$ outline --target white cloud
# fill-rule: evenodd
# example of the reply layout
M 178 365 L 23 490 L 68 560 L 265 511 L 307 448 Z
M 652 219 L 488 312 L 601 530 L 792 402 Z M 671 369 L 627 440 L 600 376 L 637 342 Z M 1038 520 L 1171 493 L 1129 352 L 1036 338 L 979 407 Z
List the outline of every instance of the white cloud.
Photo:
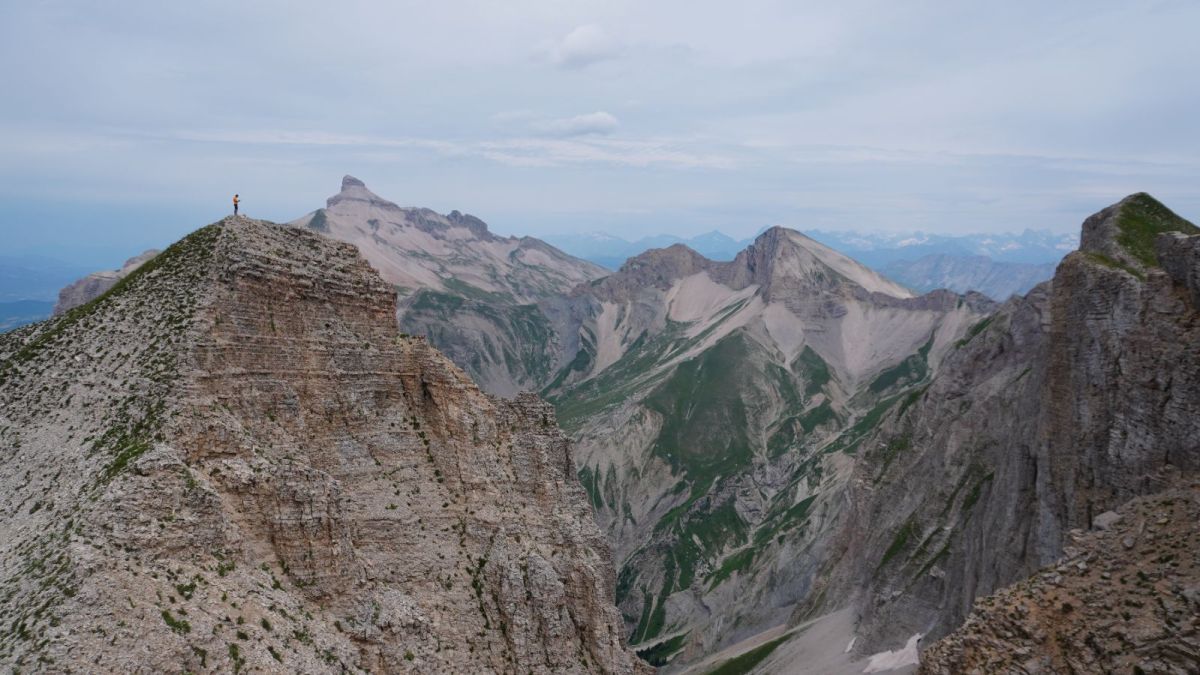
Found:
M 581 68 L 617 56 L 620 48 L 600 26 L 588 24 L 577 27 L 550 49 L 549 55 L 552 62 L 559 66 L 567 68 Z
M 561 136 L 607 135 L 616 131 L 619 125 L 618 118 L 603 110 L 571 117 L 552 120 L 536 124 L 534 129 L 540 132 Z
M 479 147 L 485 158 L 505 165 L 523 167 L 551 167 L 584 164 L 604 164 L 629 167 L 656 167 L 686 169 L 704 168 L 715 169 L 729 169 L 736 164 L 732 158 L 716 154 L 697 152 L 677 147 L 671 142 L 655 140 L 621 141 L 606 139 L 581 140 L 577 139 L 516 139 L 481 143 Z

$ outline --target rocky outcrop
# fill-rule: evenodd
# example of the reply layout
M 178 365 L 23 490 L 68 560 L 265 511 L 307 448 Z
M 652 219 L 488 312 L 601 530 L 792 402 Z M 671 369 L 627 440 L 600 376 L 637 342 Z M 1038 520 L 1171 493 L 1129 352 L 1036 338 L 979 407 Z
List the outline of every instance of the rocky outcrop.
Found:
M 243 219 L 226 219 L 179 242 L 126 279 L 120 288 L 55 320 L 0 336 L 0 442 L 6 453 L 0 492 L 0 662 L 14 669 L 126 672 L 641 672 L 646 669 L 623 645 L 621 618 L 612 604 L 614 570 L 551 407 L 530 395 L 506 401 L 485 394 L 423 339 L 402 336 L 395 327 L 395 294 L 351 248 L 304 231 Z
M 1200 321 L 1189 280 L 1196 261 L 1196 229 L 1147 196 L 1139 193 L 1091 217 L 1084 223 L 1083 249 L 1065 257 L 1052 282 L 1010 302 L 971 328 L 946 358 L 929 387 L 887 415 L 874 437 L 864 444 L 843 526 L 837 530 L 835 552 L 826 562 L 824 582 L 793 620 L 837 606 L 827 598 L 858 594 L 860 651 L 896 648 L 916 633 L 937 640 L 965 619 L 976 598 L 994 592 L 1055 561 L 1071 543 L 1071 530 L 1089 528 L 1097 516 L 1135 498 L 1165 489 L 1168 475 L 1196 476 L 1200 462 Z
M 1027 579 L 994 595 L 979 599 L 963 626 L 923 653 L 920 673 L 946 675 L 965 673 L 1193 673 L 1200 667 L 1200 565 L 1200 483 L 1172 486 L 1156 495 L 1136 498 L 1119 509 L 1097 518 L 1098 529 L 1088 532 L 1073 530 L 1061 559 Z
M 98 297 L 110 289 L 119 281 L 134 271 L 143 264 L 157 255 L 159 251 L 150 249 L 126 261 L 119 270 L 94 272 L 70 284 L 59 291 L 58 300 L 53 309 L 53 315 L 58 316 L 73 308 L 84 304 Z
M 608 272 L 589 262 L 572 257 L 534 238 L 499 237 L 491 233 L 481 219 L 455 211 L 445 216 L 428 209 L 401 207 L 371 192 L 362 181 L 346 175 L 339 193 L 328 199 L 326 206 L 291 223 L 355 245 L 399 295 L 398 318 L 404 332 L 425 336 L 464 370 L 487 392 L 503 395 L 540 390 L 569 357 L 563 343 L 572 341 L 559 335 L 542 305 L 546 299 L 564 294 L 576 285 L 603 277 Z

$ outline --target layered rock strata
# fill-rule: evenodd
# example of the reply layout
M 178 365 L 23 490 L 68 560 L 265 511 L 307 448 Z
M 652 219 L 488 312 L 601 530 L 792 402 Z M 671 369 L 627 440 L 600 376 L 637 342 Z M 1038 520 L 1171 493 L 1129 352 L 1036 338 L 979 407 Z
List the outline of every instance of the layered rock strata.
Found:
M 7 454 L 0 493 L 0 663 L 21 670 L 200 672 L 642 672 L 645 668 L 623 645 L 621 618 L 612 604 L 614 571 L 551 407 L 529 395 L 506 401 L 482 394 L 463 373 L 422 339 L 401 336 L 395 325 L 395 294 L 352 248 L 297 229 L 229 218 L 179 242 L 98 299 L 52 320 L 0 337 L 0 445 Z

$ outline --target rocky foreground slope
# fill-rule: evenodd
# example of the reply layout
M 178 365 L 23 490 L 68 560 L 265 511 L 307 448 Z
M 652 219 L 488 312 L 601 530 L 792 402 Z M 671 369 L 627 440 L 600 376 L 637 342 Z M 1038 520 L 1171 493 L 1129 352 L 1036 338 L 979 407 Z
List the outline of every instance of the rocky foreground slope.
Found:
M 490 398 L 422 339 L 402 336 L 395 327 L 395 294 L 349 246 L 300 230 L 235 218 L 198 230 L 125 278 L 106 294 L 53 320 L 0 336 L 0 568 L 0 663 L 11 669 L 89 672 L 640 672 L 644 667 L 623 645 L 623 626 L 612 601 L 614 569 L 574 471 L 568 442 L 557 429 L 553 409 L 528 395 L 512 401 Z
M 921 673 L 952 675 L 960 673 L 1195 673 L 1200 663 L 1200 482 L 1188 482 L 1126 503 L 1116 512 L 1102 513 L 1096 530 L 1070 532 L 1062 559 L 1026 580 L 978 601 L 963 627 L 922 654 Z M 1156 477 L 1171 482 L 1170 475 Z

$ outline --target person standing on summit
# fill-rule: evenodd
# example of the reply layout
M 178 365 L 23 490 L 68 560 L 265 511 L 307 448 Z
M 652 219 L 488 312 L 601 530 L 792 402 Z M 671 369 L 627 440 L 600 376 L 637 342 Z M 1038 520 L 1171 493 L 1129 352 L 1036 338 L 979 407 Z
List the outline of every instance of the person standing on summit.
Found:
M 236 216 L 238 215 L 239 201 L 239 194 L 234 194 L 232 202 L 233 200 L 234 215 Z

